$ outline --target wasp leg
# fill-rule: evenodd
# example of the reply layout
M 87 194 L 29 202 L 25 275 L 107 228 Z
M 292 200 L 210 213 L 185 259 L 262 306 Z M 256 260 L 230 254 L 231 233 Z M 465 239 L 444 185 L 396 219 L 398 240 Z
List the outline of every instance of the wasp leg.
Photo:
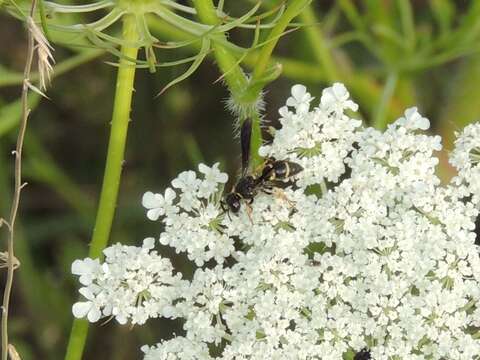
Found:
M 220 201 L 220 206 L 223 212 L 223 214 L 227 214 L 228 217 L 230 221 L 232 220 L 230 216 L 230 212 L 228 207 L 224 201 L 222 201 L 224 200 Z
M 284 201 L 292 208 L 296 207 L 295 206 L 295 203 L 288 198 L 283 190 L 284 189 L 275 188 L 273 191 L 275 197 Z
M 273 192 L 274 187 L 269 185 L 264 184 L 261 189 L 262 192 L 266 194 L 271 195 Z
M 253 226 L 253 222 L 252 215 L 253 210 L 250 204 L 253 202 L 253 198 L 252 201 L 249 203 L 245 203 L 246 210 L 247 216 L 248 216 L 250 221 L 252 224 Z
M 220 200 L 220 208 L 222 209 L 223 213 L 228 213 L 229 211 L 227 204 L 222 200 L 221 202 Z
M 268 195 L 271 195 L 273 193 L 273 189 L 269 189 L 265 188 L 261 190 L 263 191 L 261 192 L 263 192 Z

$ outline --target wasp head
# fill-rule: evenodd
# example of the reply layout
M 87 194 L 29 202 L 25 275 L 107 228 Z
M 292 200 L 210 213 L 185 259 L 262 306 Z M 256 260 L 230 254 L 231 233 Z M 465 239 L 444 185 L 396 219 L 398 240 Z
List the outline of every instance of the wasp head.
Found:
M 238 213 L 239 209 L 240 211 L 241 203 L 241 198 L 238 194 L 238 193 L 233 192 L 228 194 L 227 194 L 225 198 L 225 202 L 227 205 L 230 211 L 232 211 L 234 213 Z

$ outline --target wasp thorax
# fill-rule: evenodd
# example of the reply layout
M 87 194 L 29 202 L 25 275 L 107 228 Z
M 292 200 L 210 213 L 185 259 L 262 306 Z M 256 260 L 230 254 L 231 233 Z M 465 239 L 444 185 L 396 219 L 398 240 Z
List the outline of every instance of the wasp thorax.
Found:
M 242 198 L 247 199 L 252 198 L 255 194 L 256 180 L 252 177 L 254 176 L 245 176 L 240 179 L 236 185 L 234 189 L 235 193 L 239 194 Z

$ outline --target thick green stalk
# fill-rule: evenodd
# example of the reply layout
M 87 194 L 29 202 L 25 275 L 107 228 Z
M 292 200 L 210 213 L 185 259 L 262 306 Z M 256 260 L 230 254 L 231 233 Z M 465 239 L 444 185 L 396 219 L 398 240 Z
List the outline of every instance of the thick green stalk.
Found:
M 121 174 L 128 127 L 130 119 L 130 110 L 133 93 L 133 88 L 136 65 L 125 59 L 136 59 L 138 48 L 122 46 L 121 53 L 125 58 L 120 59 L 111 125 L 111 130 L 103 182 L 95 225 L 89 251 L 89 258 L 101 258 L 103 250 L 107 244 L 115 211 Z M 75 319 L 71 331 L 65 360 L 81 360 L 85 344 L 88 330 L 88 322 L 83 319 Z M 126 44 L 135 44 L 138 40 L 138 35 L 135 18 L 131 16 L 125 16 L 123 22 L 123 38 Z
M 223 74 L 229 88 L 235 98 L 244 90 L 248 83 L 246 78 L 241 68 L 237 63 L 237 58 L 232 54 L 230 50 L 223 45 L 213 37 L 213 43 L 214 55 L 220 69 Z M 220 23 L 220 21 L 217 16 L 212 0 L 194 0 L 194 5 L 197 11 L 199 19 L 204 23 L 210 25 L 216 25 Z M 216 34 L 217 40 L 227 40 L 224 34 Z
M 291 0 L 288 5 L 285 11 L 267 36 L 266 43 L 260 50 L 258 58 L 253 70 L 251 84 L 268 82 L 274 79 L 279 73 L 279 72 L 270 79 L 268 73 L 274 74 L 276 71 L 271 72 L 269 68 L 273 51 L 280 38 L 292 20 L 298 15 L 310 4 L 311 0 Z M 260 119 L 256 118 L 254 124 L 257 126 L 252 129 L 252 140 L 250 145 L 251 153 L 257 156 L 252 159 L 256 166 L 262 160 L 258 155 L 258 150 L 262 143 L 261 138 Z M 251 101 L 258 101 L 261 95 L 261 90 L 256 87 L 252 87 L 245 93 L 244 100 Z
M 234 55 L 226 48 L 213 39 L 214 43 L 215 56 L 221 70 L 225 74 L 225 78 L 231 92 L 236 105 L 242 108 L 242 110 L 247 109 L 245 116 L 241 121 L 248 117 L 252 118 L 252 138 L 250 146 L 251 150 L 251 165 L 255 167 L 263 161 L 258 154 L 258 149 L 262 143 L 260 123 L 260 116 L 256 107 L 261 95 L 262 86 L 255 86 L 248 88 L 249 84 L 265 84 L 274 78 L 266 78 L 272 53 L 279 39 L 289 24 L 312 0 L 291 0 L 288 5 L 287 8 L 267 37 L 266 43 L 260 51 L 256 62 L 254 66 L 252 79 L 248 81 L 240 67 Z M 212 0 L 193 0 L 196 9 L 200 20 L 210 25 L 214 25 L 220 23 Z M 223 40 L 225 36 L 221 34 Z
M 257 167 L 263 160 L 258 154 L 258 149 L 261 145 L 262 141 L 260 122 L 260 117 L 255 106 L 258 99 L 258 95 L 251 101 L 242 101 L 244 93 L 248 86 L 248 80 L 238 63 L 238 59 L 224 46 L 213 38 L 213 43 L 214 55 L 220 69 L 224 76 L 225 80 L 233 98 L 233 102 L 238 109 L 239 121 L 242 122 L 247 118 L 251 118 L 252 122 L 252 136 L 250 145 L 251 153 L 251 167 Z M 220 21 L 217 16 L 212 0 L 194 0 L 194 4 L 200 20 L 205 23 L 211 25 L 216 25 Z M 221 39 L 226 39 L 225 34 L 216 34 Z

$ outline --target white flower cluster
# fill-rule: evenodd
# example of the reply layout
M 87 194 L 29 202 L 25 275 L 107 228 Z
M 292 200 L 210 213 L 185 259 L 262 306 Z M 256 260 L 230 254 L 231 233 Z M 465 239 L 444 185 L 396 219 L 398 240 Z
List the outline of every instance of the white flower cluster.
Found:
M 336 83 L 330 88 L 324 89 L 319 107 L 309 111 L 310 103 L 313 99 L 303 85 L 295 85 L 292 89 L 292 96 L 287 99 L 287 105 L 279 109 L 280 116 L 281 130 L 276 132 L 273 143 L 260 148 L 260 156 L 274 156 L 279 159 L 289 159 L 299 164 L 305 169 L 298 180 L 298 186 L 304 186 L 322 183 L 326 180 L 336 182 L 345 171 L 344 160 L 351 149 L 356 136 L 355 131 L 361 124 L 360 120 L 355 120 L 344 114 L 344 110 L 349 109 L 356 111 L 359 106 L 349 99 L 349 94 L 343 84 Z
M 199 170 L 203 175 L 204 179 L 199 179 L 194 171 L 187 171 L 180 173 L 178 177 L 172 181 L 172 187 L 179 190 L 180 194 L 177 203 L 175 190 L 167 188 L 164 195 L 148 192 L 143 195 L 142 205 L 148 209 L 147 216 L 150 220 L 157 220 L 160 216 L 164 217 L 165 230 L 160 234 L 160 244 L 172 246 L 178 252 L 186 252 L 190 260 L 194 261 L 197 266 L 201 266 L 207 261 L 213 258 L 220 263 L 234 251 L 233 239 L 218 231 L 218 218 L 224 212 L 219 207 L 223 185 L 228 180 L 228 176 L 218 171 L 218 162 L 211 169 L 203 164 L 199 164 Z
M 74 261 L 72 265 L 72 273 L 80 276 L 79 280 L 83 287 L 79 291 L 87 300 L 73 305 L 73 314 L 77 317 L 87 317 L 90 322 L 95 322 L 104 317 L 114 317 L 121 325 L 129 321 L 133 324 L 144 324 L 148 318 L 165 317 L 173 317 L 175 312 L 172 303 L 179 296 L 181 289 L 185 286 L 180 274 L 173 275 L 173 268 L 169 260 L 161 257 L 154 250 L 154 238 L 146 238 L 143 243 L 143 247 L 127 246 L 116 244 L 104 250 L 105 260 L 101 265 L 98 259 L 93 260 L 89 258 Z
M 458 170 L 458 176 L 454 178 L 453 182 L 458 186 L 462 185 L 466 196 L 471 195 L 473 196 L 472 201 L 477 204 L 480 202 L 480 126 L 477 124 L 472 124 L 467 126 L 457 138 L 455 144 L 455 148 L 450 159 L 450 163 Z
M 480 352 L 480 250 L 475 244 L 475 220 L 478 216 L 480 125 L 470 125 L 458 139 L 451 161 L 460 173 L 448 186 L 442 186 L 434 171 L 438 162 L 433 153 L 441 149 L 440 139 L 423 133 L 430 125 L 413 107 L 384 132 L 364 127 L 344 112 L 358 109 L 341 83 L 323 91 L 319 106 L 310 110 L 312 98 L 301 85 L 295 85 L 285 107 L 280 109 L 282 128 L 276 131 L 273 142 L 260 148 L 261 155 L 298 163 L 305 169 L 295 177 L 295 185 L 269 193 L 259 191 L 250 207 L 244 202 L 238 214 L 229 213 L 222 201 L 223 186 L 227 179 L 217 168 L 199 165 L 200 179 L 193 170 L 181 173 L 163 195 L 146 192 L 142 201 L 150 220 L 161 220 L 164 229 L 159 242 L 187 255 L 197 266 L 192 280 L 183 280 L 172 268 L 170 262 L 154 252 L 149 238 L 141 249 L 116 245 L 105 250 L 106 259 L 103 264 L 89 258 L 73 263 L 73 273 L 80 275 L 81 291 L 88 301 L 74 304 L 74 315 L 95 321 L 102 317 L 114 316 L 119 322 L 143 323 L 149 317 L 183 318 L 183 334 L 142 349 L 145 360 L 202 359 L 321 359 L 325 360 L 356 359 L 478 359 Z

